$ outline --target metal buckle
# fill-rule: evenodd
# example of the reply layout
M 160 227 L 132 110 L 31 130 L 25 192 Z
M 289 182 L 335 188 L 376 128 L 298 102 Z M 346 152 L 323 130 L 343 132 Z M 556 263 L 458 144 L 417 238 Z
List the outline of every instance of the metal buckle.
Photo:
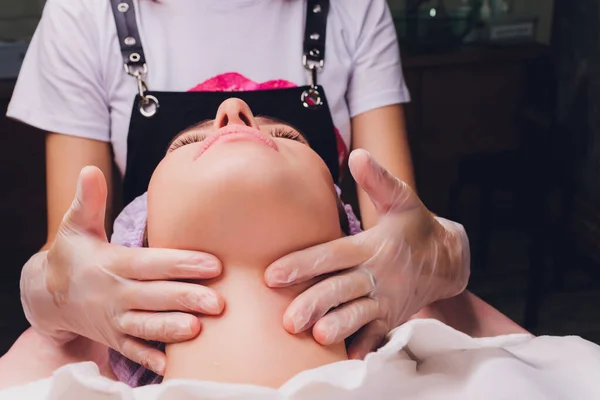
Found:
M 135 66 L 132 68 L 129 64 L 124 64 L 125 71 L 131 76 L 135 77 L 139 94 L 141 98 L 139 105 L 139 111 L 143 116 L 148 118 L 153 116 L 157 113 L 159 106 L 159 100 L 154 96 L 145 94 L 148 90 L 144 78 L 148 70 L 147 66 L 145 63 L 141 66 Z
M 148 71 L 147 64 L 145 63 L 140 66 L 138 65 L 134 66 L 134 69 L 131 69 L 130 65 L 126 64 L 124 64 L 124 68 L 127 74 L 134 77 L 138 75 L 146 75 Z
M 321 60 L 317 62 L 315 61 L 309 61 L 306 55 L 307 54 L 303 55 L 303 64 L 306 70 L 310 71 L 310 86 L 315 87 L 317 86 L 317 71 L 322 69 L 324 65 L 324 60 Z
M 145 97 L 145 93 L 147 90 L 147 86 L 144 80 L 144 76 L 145 76 L 148 70 L 146 64 L 144 64 L 140 67 L 136 66 L 133 70 L 128 64 L 124 64 L 125 71 L 131 76 L 136 78 L 138 88 L 138 92 L 141 97 Z
M 302 92 L 301 99 L 302 103 L 305 108 L 316 108 L 322 105 L 323 103 L 320 93 L 317 87 L 311 87 Z
M 314 61 L 310 60 L 309 62 L 307 55 L 305 54 L 304 53 L 302 61 L 303 65 L 306 69 L 311 70 L 316 68 L 321 69 L 324 67 L 324 60 L 322 59 L 318 61 Z

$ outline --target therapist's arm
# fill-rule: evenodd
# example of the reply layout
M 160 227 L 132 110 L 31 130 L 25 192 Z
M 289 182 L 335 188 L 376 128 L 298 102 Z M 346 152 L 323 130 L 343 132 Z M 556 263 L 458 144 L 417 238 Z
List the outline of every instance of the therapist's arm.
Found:
M 112 167 L 112 156 L 110 143 L 68 135 L 53 133 L 47 133 L 46 138 L 46 172 L 47 194 L 47 212 L 48 232 L 47 241 L 44 249 L 48 248 L 53 242 L 64 215 L 71 205 L 75 197 L 78 178 L 83 167 L 92 165 L 98 167 L 103 173 L 107 183 L 108 193 L 106 216 L 106 227 L 110 227 L 112 220 Z
M 107 347 L 83 337 L 79 337 L 72 341 L 63 345 L 59 345 L 54 341 L 39 334 L 30 328 L 21 335 L 5 355 L 0 358 L 0 390 L 25 384 L 50 377 L 55 370 L 68 364 L 91 361 L 97 365 L 101 374 L 110 379 L 116 380 L 109 363 L 109 355 Z
M 401 105 L 396 105 L 376 109 L 357 116 L 352 120 L 353 138 L 353 148 L 363 148 L 370 152 L 388 171 L 415 189 L 415 182 L 412 162 L 407 138 L 404 113 Z M 474 337 L 486 337 L 500 334 L 521 333 L 527 333 L 524 329 L 482 300 L 466 290 L 453 298 L 439 301 L 423 308 L 411 318 L 435 318 L 456 329 Z M 359 189 L 359 204 L 363 220 L 363 227 L 368 229 L 377 223 L 374 207 L 366 194 Z
M 416 191 L 414 172 L 408 141 L 406 129 L 404 110 L 402 105 L 394 105 L 376 109 L 359 115 L 352 119 L 352 131 L 353 149 L 362 148 L 370 152 L 376 160 L 392 174 L 407 183 Z M 424 308 L 412 317 L 415 318 L 435 318 L 463 332 L 474 336 L 481 333 L 482 329 L 477 321 L 455 318 L 460 314 L 456 308 L 457 304 L 463 304 L 471 294 L 466 291 L 452 299 L 439 301 Z M 363 228 L 367 229 L 377 224 L 377 218 L 373 204 L 364 192 L 358 187 L 358 196 Z
M 352 149 L 362 148 L 370 152 L 375 159 L 393 175 L 405 182 L 414 190 L 416 190 L 413 166 L 407 137 L 404 112 L 403 106 L 399 104 L 378 108 L 358 115 L 352 119 Z M 367 229 L 375 225 L 377 221 L 375 209 L 368 196 L 362 189 L 358 188 L 358 197 L 363 228 Z
M 47 240 L 40 251 L 48 250 L 53 242 L 64 215 L 70 206 L 75 196 L 77 182 L 80 171 L 84 166 L 94 165 L 100 168 L 106 177 L 110 197 L 112 174 L 112 157 L 109 143 L 49 132 L 46 137 L 46 179 L 47 201 Z M 59 344 L 29 327 L 19 338 L 11 348 L 0 360 L 0 389 L 26 383 L 51 376 L 55 369 L 72 362 L 93 361 L 100 366 L 101 372 L 106 376 L 112 376 L 108 362 L 108 348 L 83 337 L 65 344 Z M 110 220 L 110 210 L 107 210 L 107 225 Z

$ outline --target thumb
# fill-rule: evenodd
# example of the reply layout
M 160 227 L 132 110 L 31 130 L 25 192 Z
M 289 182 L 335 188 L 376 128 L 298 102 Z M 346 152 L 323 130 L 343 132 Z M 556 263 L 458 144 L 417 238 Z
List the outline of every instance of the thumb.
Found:
M 384 215 L 390 211 L 401 211 L 415 206 L 418 204 L 416 195 L 412 191 L 406 183 L 398 179 L 391 174 L 384 168 L 364 149 L 357 149 L 350 154 L 349 161 L 349 165 L 350 171 L 356 182 L 368 195 L 373 203 L 379 215 Z
M 102 172 L 99 168 L 92 166 L 86 166 L 81 171 L 78 179 L 75 199 L 73 201 L 63 220 L 62 228 L 75 232 L 84 232 L 106 240 L 105 219 L 107 196 L 107 184 L 104 176 Z

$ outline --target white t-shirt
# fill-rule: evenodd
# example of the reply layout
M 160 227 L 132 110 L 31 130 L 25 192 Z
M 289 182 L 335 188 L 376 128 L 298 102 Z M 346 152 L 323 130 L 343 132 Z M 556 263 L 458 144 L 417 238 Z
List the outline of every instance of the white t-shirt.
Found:
M 111 142 L 119 170 L 125 173 L 127 136 L 133 100 L 137 92 L 136 80 L 125 73 L 109 0 L 47 0 L 41 20 L 26 55 L 7 115 L 46 131 Z M 137 12 L 138 24 L 148 66 L 147 84 L 150 90 L 165 91 L 187 91 L 204 82 L 229 73 L 241 74 L 249 84 L 283 79 L 298 86 L 308 84 L 308 75 L 301 62 L 305 19 L 306 1 L 297 0 L 134 0 Z M 327 23 L 325 65 L 317 80 L 325 89 L 335 125 L 348 147 L 351 135 L 350 118 L 375 108 L 410 101 L 403 77 L 397 38 L 386 0 L 332 0 Z

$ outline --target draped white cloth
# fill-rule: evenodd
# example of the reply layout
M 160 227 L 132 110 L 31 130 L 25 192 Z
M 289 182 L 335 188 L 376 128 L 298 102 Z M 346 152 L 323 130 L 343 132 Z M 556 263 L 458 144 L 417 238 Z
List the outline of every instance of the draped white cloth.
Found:
M 425 400 L 480 399 L 576 400 L 600 399 L 600 347 L 579 337 L 536 337 L 526 334 L 518 334 L 476 339 L 459 332 L 435 320 L 412 320 L 390 333 L 388 343 L 363 361 L 343 361 L 300 373 L 278 389 L 254 386 L 185 380 L 172 380 L 159 385 L 152 385 L 133 389 L 122 383 L 109 380 L 99 375 L 97 366 L 90 362 L 71 364 L 57 370 L 52 377 L 22 386 L 0 391 L 0 400 L 25 399 L 147 400 L 252 399 L 270 400 L 291 399 L 297 400 L 364 399 L 421 399 Z

